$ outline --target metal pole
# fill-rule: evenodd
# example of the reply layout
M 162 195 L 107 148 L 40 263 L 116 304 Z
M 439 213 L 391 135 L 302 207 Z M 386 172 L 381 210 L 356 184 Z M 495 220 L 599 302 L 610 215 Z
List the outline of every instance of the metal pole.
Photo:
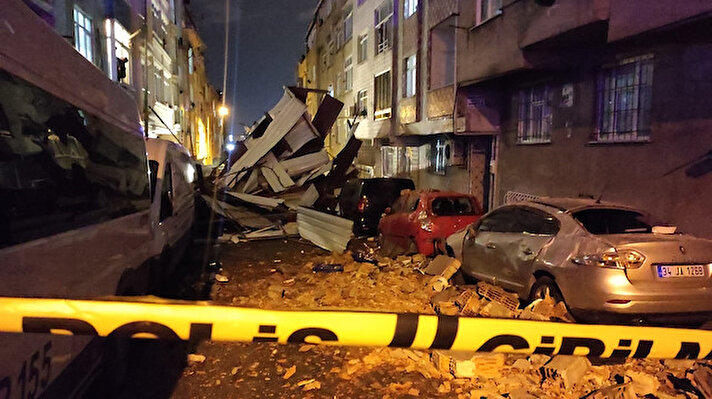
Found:
M 144 134 L 145 138 L 149 138 L 149 103 L 148 98 L 149 64 L 148 53 L 149 37 L 149 29 L 148 20 L 150 13 L 150 0 L 145 0 L 145 4 L 144 33 L 144 104 L 144 108 L 143 112 L 144 120 Z

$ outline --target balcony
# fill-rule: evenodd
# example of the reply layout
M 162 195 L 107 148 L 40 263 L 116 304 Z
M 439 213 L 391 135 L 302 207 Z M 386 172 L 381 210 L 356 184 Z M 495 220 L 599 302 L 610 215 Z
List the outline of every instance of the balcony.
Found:
M 504 0 L 501 12 L 490 18 L 479 23 L 475 1 L 461 3 L 460 25 L 470 26 L 467 40 L 458 40 L 458 65 L 462 66 L 459 71 L 458 82 L 472 82 L 484 80 L 522 70 L 534 69 L 539 65 L 551 62 L 549 55 L 551 51 L 588 46 L 596 43 L 605 44 L 609 14 L 609 0 L 576 0 L 556 1 L 551 7 L 543 6 L 534 1 Z

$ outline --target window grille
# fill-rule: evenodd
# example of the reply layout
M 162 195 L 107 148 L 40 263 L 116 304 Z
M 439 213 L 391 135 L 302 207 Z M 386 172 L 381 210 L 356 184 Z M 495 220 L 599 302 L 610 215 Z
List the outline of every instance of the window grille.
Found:
M 552 111 L 551 104 L 551 92 L 548 86 L 544 85 L 523 89 L 519 91 L 519 101 L 518 131 L 517 142 L 525 144 L 528 143 L 547 143 L 551 142 Z
M 598 142 L 611 142 L 644 141 L 650 138 L 650 119 L 652 99 L 653 59 L 652 55 L 623 59 L 616 64 L 602 68 L 598 81 L 597 94 L 597 127 L 592 140 Z

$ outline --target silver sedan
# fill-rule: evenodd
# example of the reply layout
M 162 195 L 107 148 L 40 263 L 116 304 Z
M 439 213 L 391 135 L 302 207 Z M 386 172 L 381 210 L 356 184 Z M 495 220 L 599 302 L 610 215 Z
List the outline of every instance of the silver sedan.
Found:
M 521 298 L 531 300 L 548 295 L 565 302 L 577 320 L 664 323 L 702 323 L 712 319 L 712 241 L 676 233 L 674 227 L 655 225 L 644 212 L 625 206 L 585 199 L 543 198 L 538 200 L 518 203 L 497 208 L 466 229 L 449 237 L 447 241 L 449 248 L 462 262 L 462 270 L 465 275 L 498 285 L 518 293 Z

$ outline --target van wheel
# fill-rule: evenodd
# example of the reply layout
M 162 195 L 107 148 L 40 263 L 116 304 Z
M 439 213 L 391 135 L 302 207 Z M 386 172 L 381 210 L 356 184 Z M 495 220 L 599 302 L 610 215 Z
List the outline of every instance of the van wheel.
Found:
M 561 292 L 556 284 L 553 279 L 547 276 L 543 276 L 538 278 L 532 287 L 529 299 L 530 303 L 538 299 L 543 299 L 547 296 L 551 297 L 557 302 L 564 302 L 564 298 Z

